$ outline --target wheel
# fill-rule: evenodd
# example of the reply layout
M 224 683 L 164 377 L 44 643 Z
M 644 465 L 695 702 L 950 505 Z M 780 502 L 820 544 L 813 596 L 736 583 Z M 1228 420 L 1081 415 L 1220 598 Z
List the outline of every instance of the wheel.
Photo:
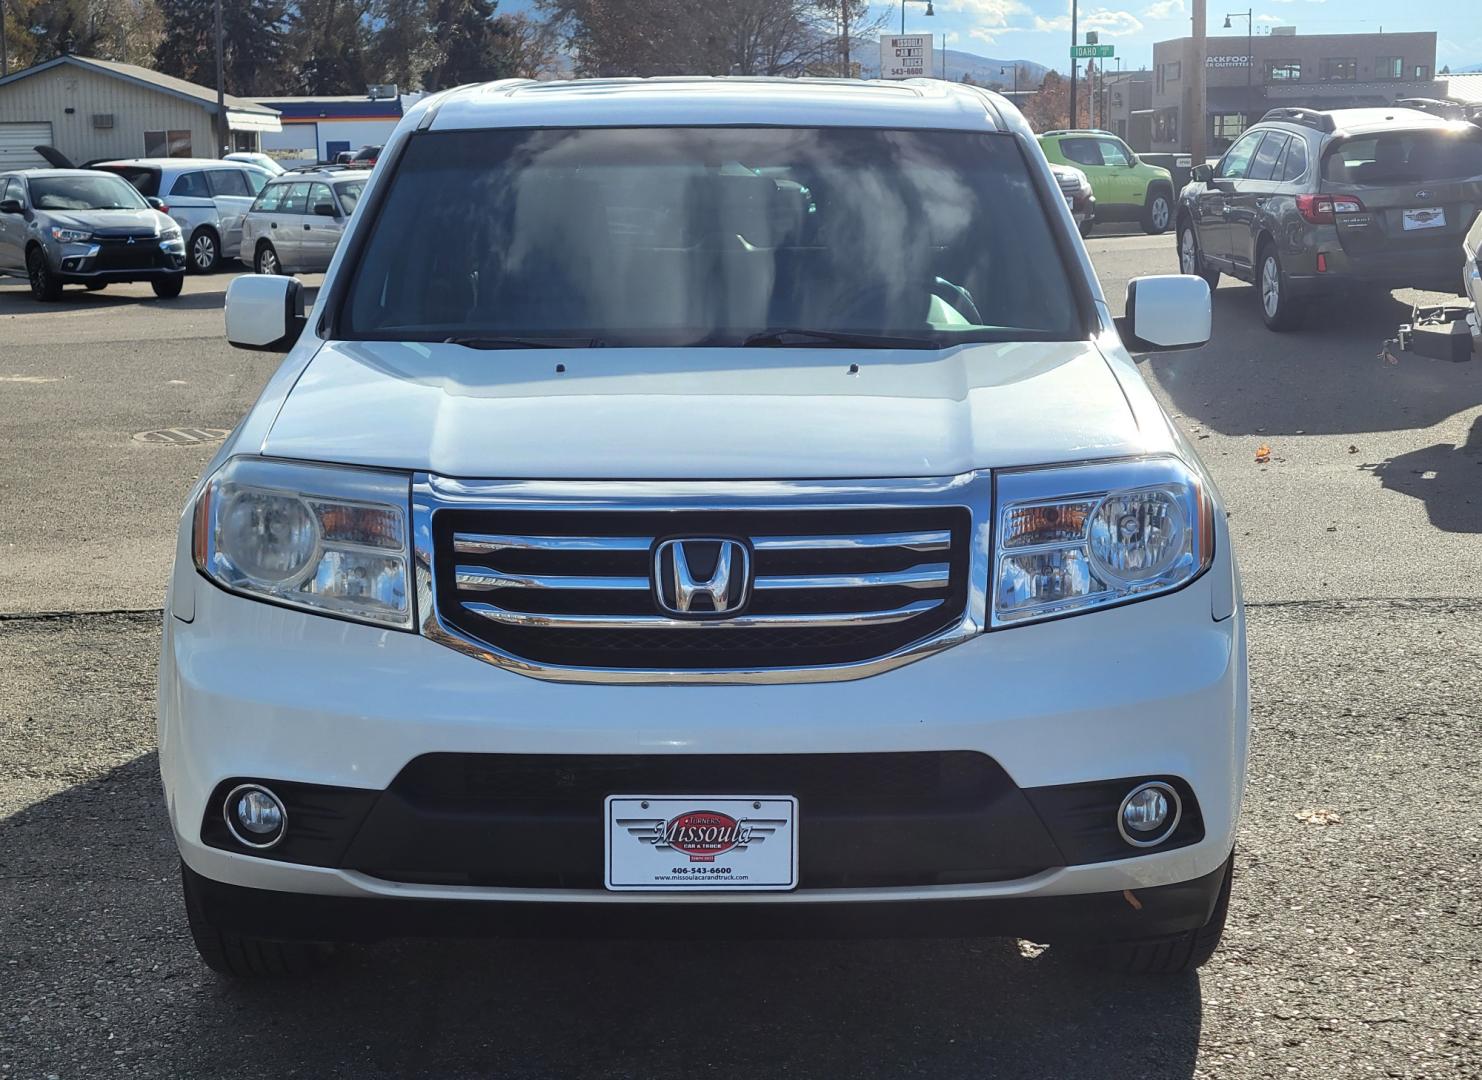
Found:
M 1085 219 L 1078 224 L 1078 231 L 1083 238 L 1090 237 L 1095 225 L 1094 219 Z
M 1262 318 L 1268 328 L 1278 332 L 1292 330 L 1300 326 L 1305 313 L 1291 293 L 1289 281 L 1281 265 L 1280 258 L 1275 245 L 1268 239 L 1261 246 L 1258 260 L 1260 269 L 1258 279 Z
M 182 292 L 184 274 L 173 274 L 166 277 L 158 277 L 151 282 L 154 293 L 157 297 L 165 299 L 178 297 Z
M 1233 852 L 1226 865 L 1220 891 L 1209 920 L 1201 927 L 1172 936 L 1141 941 L 1119 942 L 1082 950 L 1076 953 L 1078 959 L 1091 966 L 1123 974 L 1146 975 L 1177 975 L 1193 971 L 1209 961 L 1219 945 L 1226 922 L 1233 878 L 1234 857 Z
M 189 930 L 201 960 L 214 971 L 236 978 L 304 976 L 323 964 L 329 953 L 329 947 L 312 943 L 281 941 L 242 936 L 219 928 L 210 920 L 195 882 L 195 875 L 181 862 L 183 892 Z
M 282 272 L 280 263 L 276 252 L 271 243 L 264 241 L 257 250 L 254 262 L 254 268 L 256 273 L 268 275 L 277 275 Z
M 61 279 L 49 269 L 44 252 L 38 247 L 34 247 L 28 252 L 26 262 L 29 281 L 33 297 L 40 302 L 54 302 L 60 298 L 62 290 Z
M 1167 188 L 1154 186 L 1148 193 L 1144 208 L 1142 225 L 1145 232 L 1152 235 L 1158 235 L 1167 231 L 1172 220 L 1171 196 Z
M 192 234 L 189 245 L 189 268 L 194 273 L 210 273 L 216 270 L 220 262 L 219 242 L 216 233 L 209 228 L 202 227 Z
M 86 289 L 90 292 L 99 292 L 105 290 L 108 283 L 101 281 L 86 282 Z
M 1220 277 L 1220 272 L 1207 266 L 1204 262 L 1195 231 L 1191 223 L 1186 219 L 1179 222 L 1178 230 L 1178 240 L 1180 272 L 1186 275 L 1194 275 L 1203 278 L 1212 291 L 1217 287 Z

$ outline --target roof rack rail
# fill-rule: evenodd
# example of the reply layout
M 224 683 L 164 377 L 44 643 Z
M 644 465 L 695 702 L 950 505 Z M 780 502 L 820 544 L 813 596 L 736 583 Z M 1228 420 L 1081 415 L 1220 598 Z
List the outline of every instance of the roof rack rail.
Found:
M 1261 119 L 1262 122 L 1274 120 L 1291 122 L 1307 126 L 1326 133 L 1332 133 L 1337 129 L 1333 118 L 1330 114 L 1314 109 L 1298 107 L 1280 107 L 1268 110 Z
M 354 165 L 329 162 L 327 163 L 308 163 L 285 169 L 286 173 L 313 172 L 320 171 L 369 171 L 364 165 Z

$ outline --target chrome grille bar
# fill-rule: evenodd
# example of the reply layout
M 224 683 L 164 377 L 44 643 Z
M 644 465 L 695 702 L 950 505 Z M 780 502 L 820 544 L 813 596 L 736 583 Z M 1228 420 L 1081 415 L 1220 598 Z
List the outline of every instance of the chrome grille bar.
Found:
M 752 545 L 755 551 L 841 551 L 898 548 L 916 552 L 948 551 L 951 541 L 951 533 L 944 530 L 850 535 L 815 535 L 761 536 L 753 538 Z
M 454 569 L 458 588 L 481 591 L 502 588 L 524 588 L 544 590 L 616 590 L 647 591 L 651 585 L 646 577 L 635 577 L 575 575 L 548 575 L 513 573 L 476 566 L 459 565 Z
M 940 606 L 944 601 L 937 599 L 916 601 L 894 609 L 832 614 L 755 614 L 715 619 L 679 619 L 648 615 L 590 615 L 535 613 L 512 611 L 487 603 L 462 602 L 465 610 L 502 625 L 533 629 L 544 628 L 571 630 L 636 630 L 651 629 L 701 631 L 878 626 L 904 621 Z
M 485 555 L 505 551 L 566 551 L 613 552 L 646 551 L 652 546 L 653 538 L 621 536 L 601 537 L 555 536 L 529 536 L 502 534 L 470 534 L 454 534 L 454 551 L 461 554 Z
M 758 590 L 864 588 L 895 586 L 920 589 L 943 588 L 948 586 L 950 578 L 950 565 L 945 563 L 922 565 L 899 571 L 855 574 L 827 574 L 757 577 L 753 587 Z

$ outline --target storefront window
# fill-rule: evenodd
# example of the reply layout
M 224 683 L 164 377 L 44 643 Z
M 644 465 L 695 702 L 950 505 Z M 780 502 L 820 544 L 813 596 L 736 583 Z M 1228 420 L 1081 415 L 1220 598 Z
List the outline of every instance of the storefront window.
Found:
M 174 157 L 192 157 L 192 138 L 190 130 L 166 130 L 144 131 L 144 157 L 149 158 Z
M 1292 81 L 1299 81 L 1301 77 L 1301 64 L 1299 60 L 1294 59 L 1270 60 L 1267 66 L 1267 82 Z
M 1153 141 L 1160 143 L 1179 143 L 1179 110 L 1175 107 L 1170 107 L 1157 110 L 1153 117 Z
M 1397 80 L 1403 77 L 1404 68 L 1403 57 L 1378 57 L 1375 63 L 1375 78 L 1382 80 Z
M 1320 65 L 1320 78 L 1325 81 L 1355 81 L 1357 72 L 1357 65 L 1356 58 L 1350 57 L 1342 58 L 1324 58 Z
M 1214 113 L 1212 117 L 1212 135 L 1214 140 L 1225 147 L 1238 136 L 1246 128 L 1246 119 L 1244 113 Z

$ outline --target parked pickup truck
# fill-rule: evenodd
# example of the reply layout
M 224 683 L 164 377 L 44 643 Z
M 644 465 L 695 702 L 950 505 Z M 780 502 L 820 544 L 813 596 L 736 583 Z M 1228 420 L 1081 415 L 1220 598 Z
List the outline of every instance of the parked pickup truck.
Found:
M 297 280 L 246 274 L 228 288 L 228 340 L 288 356 L 188 496 L 164 621 L 159 688 L 160 758 L 194 941 L 207 965 L 236 976 L 306 970 L 333 943 L 408 934 L 600 933 L 1011 934 L 1051 943 L 1125 972 L 1184 972 L 1210 958 L 1225 922 L 1246 761 L 1248 702 L 1242 602 L 1225 514 L 1207 471 L 1141 379 L 1129 351 L 1198 347 L 1210 334 L 1208 286 L 1192 275 L 1135 279 L 1119 322 L 1102 295 L 1061 192 L 1023 117 L 1001 96 L 954 84 L 670 79 L 587 83 L 504 82 L 432 94 L 410 110 L 385 148 L 308 316 Z

